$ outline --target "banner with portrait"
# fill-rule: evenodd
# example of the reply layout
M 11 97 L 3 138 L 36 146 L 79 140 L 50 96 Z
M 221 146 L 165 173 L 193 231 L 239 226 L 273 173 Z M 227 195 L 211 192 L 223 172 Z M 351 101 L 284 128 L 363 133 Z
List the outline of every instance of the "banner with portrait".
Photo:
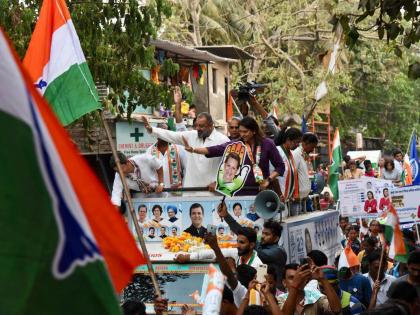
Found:
M 244 185 L 248 175 L 250 171 L 250 165 L 245 165 L 246 149 L 246 145 L 240 141 L 229 144 L 226 148 L 224 152 L 223 157 L 218 169 L 216 181 L 216 191 L 228 197 L 233 197 Z
M 386 180 L 370 177 L 363 177 L 359 179 L 344 180 L 338 181 L 340 204 L 339 208 L 341 216 L 350 217 L 354 217 L 375 218 L 381 215 L 385 211 L 387 210 L 390 203 L 390 192 L 394 187 L 391 180 Z
M 282 239 L 284 243 L 282 244 L 288 254 L 288 263 L 299 263 L 301 259 L 307 257 L 308 252 L 315 249 L 321 251 L 327 255 L 329 264 L 333 264 L 335 256 L 341 249 L 338 232 L 338 211 L 320 211 L 295 217 L 288 217 L 285 221 Z
M 198 230 L 202 228 L 206 229 L 208 224 L 217 225 L 217 235 L 222 239 L 227 241 L 237 238 L 230 230 L 226 222 L 220 218 L 217 212 L 217 207 L 220 203 L 220 196 L 192 196 L 188 197 L 146 198 L 133 199 L 133 202 L 137 217 L 138 222 L 143 231 L 143 237 L 147 243 L 161 243 L 163 239 L 169 236 L 178 236 L 184 231 L 194 228 Z M 254 228 L 258 235 L 261 235 L 264 222 L 257 213 L 253 202 L 256 197 L 248 196 L 235 197 L 225 201 L 229 212 L 232 216 L 240 225 Z M 129 216 L 129 227 L 135 237 L 137 238 L 133 222 Z

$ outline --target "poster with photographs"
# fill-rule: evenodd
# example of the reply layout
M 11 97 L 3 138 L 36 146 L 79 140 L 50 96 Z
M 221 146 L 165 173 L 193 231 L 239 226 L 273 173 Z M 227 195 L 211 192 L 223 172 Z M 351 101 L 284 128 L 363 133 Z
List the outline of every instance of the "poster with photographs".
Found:
M 419 221 L 420 209 L 420 185 L 412 186 L 394 188 L 390 192 L 392 199 L 393 204 L 397 211 L 400 219 L 400 222 L 403 223 L 415 221 Z
M 284 246 L 288 252 L 288 262 L 293 263 L 299 263 L 301 259 L 307 257 L 308 252 L 315 249 L 320 250 L 327 255 L 330 264 L 334 263 L 335 254 L 340 250 L 341 246 L 338 241 L 338 215 L 337 211 L 329 211 L 327 212 L 317 212 L 303 219 L 301 218 L 288 218 L 286 221 L 285 228 L 283 232 L 284 242 L 285 242 Z
M 248 175 L 250 171 L 250 165 L 244 165 L 244 162 L 246 154 L 246 148 L 244 142 L 234 142 L 226 147 L 224 154 L 217 173 L 216 184 L 216 191 L 228 197 L 234 196 L 244 185 Z
M 213 196 L 211 197 L 184 197 L 181 199 L 177 197 L 173 197 L 162 199 L 153 198 L 147 199 L 133 199 L 133 201 L 138 221 L 143 231 L 143 236 L 146 242 L 160 242 L 168 236 L 178 236 L 184 231 L 206 231 L 209 224 L 217 226 L 217 235 L 223 240 L 233 240 L 236 238 L 225 221 L 223 221 L 217 213 L 217 207 L 220 202 L 220 196 Z M 229 212 L 232 216 L 240 225 L 252 228 L 256 230 L 258 236 L 261 235 L 264 221 L 257 214 L 253 203 L 254 197 L 247 197 L 235 197 L 226 202 Z M 132 234 L 136 236 L 134 224 L 129 216 L 129 224 Z
M 392 181 L 373 178 L 371 177 L 363 177 L 360 179 L 338 181 L 340 204 L 340 215 L 348 217 L 354 216 L 359 217 L 376 218 L 389 208 L 391 200 L 390 190 L 394 187 Z

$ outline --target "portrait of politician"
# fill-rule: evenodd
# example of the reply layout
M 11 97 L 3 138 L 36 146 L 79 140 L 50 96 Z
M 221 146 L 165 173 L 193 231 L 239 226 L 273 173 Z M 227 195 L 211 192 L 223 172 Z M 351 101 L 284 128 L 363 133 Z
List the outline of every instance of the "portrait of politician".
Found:
M 168 205 L 167 207 L 168 219 L 172 223 L 176 222 L 179 219 L 176 216 L 178 211 L 176 206 L 172 205 Z
M 217 184 L 217 190 L 222 193 L 228 196 L 233 196 L 233 194 L 241 188 L 245 182 L 249 167 L 243 168 L 241 174 L 237 174 L 240 167 L 241 157 L 236 153 L 232 152 L 227 155 L 223 164 L 223 168 L 220 166 L 218 175 Z
M 190 218 L 192 223 L 190 227 L 183 231 L 186 232 L 192 235 L 192 236 L 204 238 L 204 235 L 207 231 L 207 229 L 202 226 L 203 222 L 204 214 L 204 210 L 201 204 L 197 203 L 195 203 L 191 205 L 189 213 L 190 214 Z
M 231 152 L 233 153 L 228 154 L 225 161 L 224 166 L 223 179 L 224 183 L 231 183 L 233 180 L 239 168 L 240 164 L 240 158 L 238 154 Z

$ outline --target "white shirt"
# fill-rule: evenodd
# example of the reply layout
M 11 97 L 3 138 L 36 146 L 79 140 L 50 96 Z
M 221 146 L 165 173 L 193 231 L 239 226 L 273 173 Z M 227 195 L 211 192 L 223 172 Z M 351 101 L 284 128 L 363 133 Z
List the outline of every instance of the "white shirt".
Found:
M 149 154 L 141 154 L 131 157 L 129 161 L 133 162 L 134 168 L 134 172 L 127 175 L 126 180 L 129 189 L 140 191 L 136 179 L 138 178 L 138 174 L 140 174 L 140 179 L 148 183 L 152 187 L 157 187 L 158 181 L 157 170 L 163 166 L 159 159 L 156 158 Z M 119 174 L 116 171 L 113 185 L 111 201 L 113 205 L 120 206 L 121 202 L 123 187 Z
M 299 198 L 307 198 L 311 190 L 311 183 L 309 177 L 309 173 L 306 160 L 304 158 L 303 154 L 304 154 L 302 146 L 297 147 L 293 152 L 293 156 L 298 173 L 299 193 Z
M 247 288 L 244 286 L 238 281 L 236 288 L 233 290 L 232 291 L 235 305 L 239 308 L 240 304 L 241 306 L 242 301 L 245 296 L 247 292 Z
M 162 165 L 163 169 L 164 183 L 164 187 L 167 188 L 171 188 L 171 176 L 169 167 L 168 162 L 167 152 L 166 150 L 164 154 L 160 153 L 158 158 L 160 161 Z M 179 160 L 182 170 L 183 174 L 185 174 L 186 164 L 187 166 L 187 161 L 186 152 L 183 146 L 178 145 L 176 146 L 178 151 L 180 162 Z M 146 152 L 147 154 L 151 154 L 153 146 L 155 145 L 152 145 L 152 146 L 148 148 Z
M 399 161 L 395 159 L 393 160 L 394 162 L 395 168 L 401 175 L 402 173 L 404 169 L 403 170 L 403 166 L 402 162 Z
M 376 305 L 378 305 L 382 304 L 388 300 L 388 298 L 387 293 L 391 285 L 396 279 L 395 277 L 387 274 L 385 274 L 385 276 L 382 281 L 380 287 L 377 297 L 377 301 Z M 372 288 L 372 290 L 375 281 L 370 277 L 369 273 L 366 273 L 362 275 L 366 277 L 370 280 L 369 281 Z
M 193 261 L 211 260 L 215 260 L 216 256 L 213 250 L 204 249 L 199 251 L 190 253 L 190 260 Z M 234 259 L 235 259 L 237 266 L 240 264 L 240 260 L 238 254 L 238 252 L 236 248 L 228 248 L 226 249 L 221 249 L 224 256 L 225 257 L 230 257 Z M 263 264 L 258 255 L 256 251 L 254 251 L 254 259 L 250 263 L 248 262 L 247 264 L 252 267 L 256 269 L 259 265 Z
M 187 159 L 184 183 L 184 187 L 203 187 L 207 186 L 216 180 L 217 172 L 222 157 L 207 158 L 203 155 L 186 152 Z M 174 144 L 183 145 L 183 136 L 187 140 L 190 146 L 194 148 L 202 147 L 206 147 L 223 144 L 229 141 L 229 138 L 214 129 L 210 136 L 203 141 L 203 139 L 199 138 L 196 130 L 179 132 L 172 131 L 153 127 L 152 130 L 154 135 L 161 139 Z

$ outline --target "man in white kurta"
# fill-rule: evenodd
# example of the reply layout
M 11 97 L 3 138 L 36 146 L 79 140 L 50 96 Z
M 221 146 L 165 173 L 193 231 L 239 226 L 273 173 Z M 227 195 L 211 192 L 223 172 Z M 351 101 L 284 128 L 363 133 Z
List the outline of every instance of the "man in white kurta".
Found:
M 163 188 L 163 175 L 162 164 L 159 159 L 149 154 L 142 154 L 136 155 L 128 159 L 119 151 L 119 157 L 122 169 L 126 176 L 126 181 L 129 189 L 140 191 L 139 180 L 140 180 L 149 185 L 154 192 L 160 193 Z M 116 171 L 113 185 L 111 201 L 115 206 L 121 206 L 121 202 L 123 190 L 123 186 L 119 175 Z M 115 169 L 113 163 L 111 159 L 111 167 Z
M 143 121 L 147 130 L 155 136 L 168 142 L 180 145 L 184 145 L 183 137 L 187 140 L 190 146 L 195 147 L 207 147 L 222 144 L 230 141 L 228 137 L 215 130 L 212 118 L 208 113 L 202 113 L 198 115 L 196 122 L 196 130 L 178 132 L 152 127 L 148 123 L 147 118 L 143 117 Z M 205 187 L 215 182 L 218 168 L 222 157 L 207 158 L 203 155 L 193 154 L 186 151 L 187 163 L 184 180 L 184 187 Z
M 148 148 L 149 149 L 145 152 L 157 158 L 161 161 L 163 169 L 164 183 L 164 188 L 178 188 L 182 187 L 183 179 L 181 175 L 185 175 L 187 160 L 186 152 L 183 146 L 178 145 L 169 143 L 159 138 L 158 139 L 157 143 Z M 161 123 L 157 125 L 159 128 L 167 130 L 168 128 L 166 123 Z

